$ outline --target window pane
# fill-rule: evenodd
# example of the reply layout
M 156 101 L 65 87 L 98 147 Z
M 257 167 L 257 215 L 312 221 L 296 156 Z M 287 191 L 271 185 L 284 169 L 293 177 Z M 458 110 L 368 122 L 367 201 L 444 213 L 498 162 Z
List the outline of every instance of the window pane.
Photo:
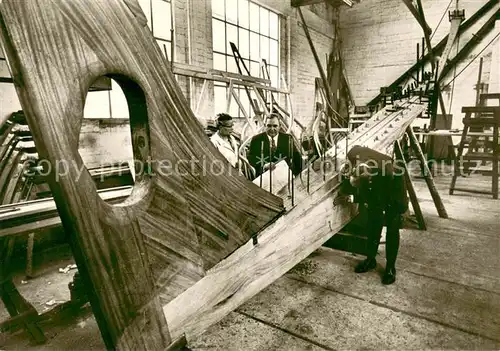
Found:
M 266 9 L 261 7 L 260 10 L 260 33 L 267 36 L 269 35 L 269 11 Z
M 84 108 L 84 118 L 110 118 L 109 95 L 109 91 L 97 91 L 93 92 L 90 92 L 87 94 Z
M 243 58 L 249 58 L 249 31 L 241 28 L 239 28 L 239 43 L 238 47 L 240 54 Z
M 238 18 L 237 0 L 229 0 L 227 1 L 226 2 L 226 21 L 232 23 L 237 24 Z
M 225 27 L 224 22 L 217 20 L 214 19 L 212 22 L 213 34 L 212 32 L 213 40 L 213 51 L 222 52 L 223 54 L 226 50 L 225 44 L 226 40 L 225 33 Z
M 240 27 L 249 28 L 249 9 L 248 0 L 239 0 L 238 3 L 238 19 L 239 23 L 238 23 Z
M 148 26 L 151 30 L 151 13 L 150 0 L 139 0 L 139 5 L 140 3 L 141 8 L 145 15 L 147 19 L 148 23 Z
M 260 107 L 260 103 L 256 96 L 255 91 L 253 90 L 250 91 L 250 96 L 253 102 L 256 106 L 257 107 L 262 111 L 263 109 L 261 105 Z M 252 108 L 251 110 L 252 118 L 255 114 L 255 112 Z
M 11 76 L 10 72 L 9 67 L 6 60 L 0 60 L 0 77 L 3 78 L 10 78 Z
M 254 31 L 259 31 L 259 20 L 260 22 L 259 15 L 259 6 L 255 4 L 250 2 L 249 4 L 250 24 L 250 29 Z
M 250 59 L 255 60 L 260 60 L 260 56 L 259 39 L 259 35 L 255 33 L 251 32 L 250 35 Z
M 277 14 L 270 12 L 269 22 L 269 26 L 270 36 L 271 37 L 275 39 L 280 39 L 278 38 L 279 32 L 279 22 Z
M 153 26 L 153 34 L 156 38 L 160 38 L 170 40 L 171 38 L 171 34 L 170 30 L 171 28 L 171 3 L 160 0 L 153 0 L 152 4 Z
M 236 62 L 233 56 L 232 55 L 226 57 L 227 61 L 227 72 L 239 73 L 238 70 L 236 63 Z
M 213 56 L 213 68 L 217 70 L 226 71 L 226 62 L 225 55 L 214 53 Z
M 250 64 L 250 68 L 251 76 L 258 77 L 260 77 L 260 66 L 258 62 L 256 62 L 252 61 Z
M 129 118 L 129 113 L 127 100 L 120 86 L 111 78 L 111 85 L 112 89 L 110 93 L 111 95 L 111 108 L 112 118 Z
M 272 40 L 271 38 L 270 43 L 269 61 L 268 63 L 272 65 L 278 65 L 278 60 L 279 54 L 278 43 L 276 40 Z
M 279 82 L 278 71 L 277 67 L 273 66 L 268 66 L 268 70 L 270 75 L 271 83 L 271 85 L 277 88 L 278 86 L 279 88 Z
M 221 113 L 226 111 L 226 88 L 224 87 L 218 86 L 214 86 L 214 108 L 215 114 Z
M 269 62 L 269 40 L 267 37 L 261 36 L 260 39 L 260 55 L 261 59 L 265 59 L 268 64 Z
M 237 27 L 229 24 L 227 24 L 226 28 L 227 34 L 226 53 L 232 55 L 232 50 L 230 44 L 230 42 L 234 43 L 238 49 L 239 51 L 238 38 L 238 31 Z
M 248 108 L 249 106 L 249 102 L 247 94 L 245 90 L 240 89 L 240 100 L 247 113 L 247 114 L 251 115 L 251 114 Z M 240 116 L 244 116 L 243 112 L 240 111 Z
M 239 117 L 239 108 L 237 103 L 234 98 L 234 96 L 231 96 L 231 102 L 230 107 L 229 114 L 234 117 Z M 232 89 L 236 92 L 237 94 L 237 90 L 236 89 Z
M 159 46 L 164 57 L 165 57 L 170 61 L 172 61 L 171 54 L 171 43 L 163 40 L 157 39 L 156 40 L 156 41 Z
M 212 13 L 213 17 L 216 17 L 221 19 L 224 20 L 224 9 L 225 5 L 224 4 L 224 0 L 212 0 Z M 228 1 L 231 2 L 231 0 Z
M 248 60 L 244 60 L 245 67 L 249 70 L 250 70 L 250 61 Z M 244 68 L 243 70 L 243 74 L 248 75 L 246 70 Z

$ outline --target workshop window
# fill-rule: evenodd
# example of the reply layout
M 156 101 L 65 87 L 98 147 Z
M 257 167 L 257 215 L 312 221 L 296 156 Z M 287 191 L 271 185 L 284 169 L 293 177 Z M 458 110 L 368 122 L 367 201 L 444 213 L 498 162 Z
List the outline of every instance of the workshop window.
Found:
M 173 26 L 172 5 L 171 0 L 139 0 L 142 9 L 148 21 L 148 26 L 152 32 L 154 38 L 161 49 L 163 55 L 172 61 L 171 52 L 172 34 L 171 30 Z
M 93 84 L 88 93 L 84 110 L 84 118 L 129 118 L 128 110 L 128 106 L 123 92 L 117 83 L 111 79 L 105 77 L 101 77 L 97 84 Z M 148 26 L 152 33 L 164 56 L 171 60 L 171 30 L 173 25 L 172 16 L 172 4 L 171 0 L 139 0 L 139 3 L 146 18 Z
M 280 83 L 279 78 L 279 60 L 280 56 L 279 29 L 279 17 L 277 13 L 248 0 L 212 0 L 213 69 L 236 73 L 240 73 L 233 54 L 230 43 L 234 43 L 243 61 L 251 76 L 270 79 L 272 86 L 278 88 Z M 226 111 L 227 105 L 228 84 L 215 82 L 214 89 L 215 113 Z M 238 86 L 234 88 L 235 93 L 239 98 L 246 111 L 252 116 L 254 115 L 247 93 L 242 87 Z M 236 102 L 233 98 L 228 112 L 234 117 L 240 117 L 244 116 Z M 266 60 L 268 76 L 263 71 L 263 60 Z M 241 73 L 247 76 L 247 70 L 240 64 Z M 251 92 L 251 100 L 256 99 L 255 93 Z

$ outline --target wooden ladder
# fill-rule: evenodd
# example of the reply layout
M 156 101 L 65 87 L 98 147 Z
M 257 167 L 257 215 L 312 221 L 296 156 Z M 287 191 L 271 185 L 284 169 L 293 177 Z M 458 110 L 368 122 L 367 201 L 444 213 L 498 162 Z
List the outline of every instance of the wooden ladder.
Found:
M 457 160 L 454 164 L 454 172 L 449 191 L 451 196 L 455 191 L 459 191 L 492 195 L 494 199 L 498 199 L 498 173 L 499 151 L 498 143 L 500 119 L 500 107 L 494 106 L 477 106 L 473 107 L 463 107 L 462 112 L 466 114 L 463 120 L 464 127 L 461 138 L 457 155 Z M 492 178 L 492 188 L 491 192 L 481 190 L 456 187 L 456 182 L 459 175 L 464 171 L 468 173 L 469 161 L 492 161 L 492 167 L 491 172 Z M 488 142 L 488 136 L 492 137 L 492 144 Z M 468 152 L 464 155 L 464 150 L 467 146 Z M 486 131 L 490 128 L 493 129 L 492 133 Z

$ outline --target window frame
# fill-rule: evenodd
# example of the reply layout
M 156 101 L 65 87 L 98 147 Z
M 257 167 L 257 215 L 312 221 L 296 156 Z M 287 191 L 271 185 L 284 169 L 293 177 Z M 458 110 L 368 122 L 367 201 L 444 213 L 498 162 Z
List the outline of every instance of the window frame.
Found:
M 237 42 L 235 43 L 246 67 L 252 76 L 263 78 L 261 67 L 262 60 L 261 53 L 262 37 L 267 41 L 267 53 L 266 62 L 272 86 L 279 89 L 281 85 L 280 77 L 281 65 L 281 16 L 278 12 L 251 0 L 212 0 L 212 48 L 213 68 L 224 71 L 238 73 L 237 67 L 231 71 L 228 59 L 232 61 L 234 68 L 236 65 L 228 38 L 228 28 L 235 28 Z M 221 108 L 215 102 L 221 99 L 222 91 L 227 98 L 229 84 L 221 82 L 214 82 L 214 108 Z M 247 112 L 253 115 L 253 112 L 244 87 L 234 85 L 233 89 L 248 109 Z M 217 33 L 214 32 L 215 23 L 221 23 L 224 27 L 224 52 L 221 44 L 216 49 L 214 44 Z M 229 113 L 235 118 L 245 118 L 236 102 L 232 97 Z M 230 17 L 228 20 L 227 7 L 228 1 L 235 5 L 236 21 Z M 262 15 L 267 16 L 267 33 L 261 33 Z M 224 5 L 224 16 L 215 13 L 214 2 L 219 2 L 217 9 L 221 9 L 220 4 Z M 242 34 L 247 36 L 248 48 L 241 49 L 240 43 Z M 258 23 L 252 23 L 252 17 L 251 8 L 258 10 Z M 247 15 L 242 21 L 240 15 L 243 10 L 240 6 L 243 3 L 248 6 Z M 251 53 L 256 51 L 251 47 L 258 47 L 258 59 Z M 258 37 L 258 44 L 252 43 L 252 37 Z M 222 56 L 225 58 L 224 65 L 219 61 Z M 242 75 L 247 75 L 242 66 Z M 275 48 L 275 53 L 271 54 L 271 48 Z M 226 105 L 222 108 L 226 112 Z M 248 52 L 247 58 L 243 55 Z M 271 63 L 271 57 L 275 59 Z M 255 72 L 258 66 L 258 74 Z M 274 20 L 274 29 L 272 22 Z

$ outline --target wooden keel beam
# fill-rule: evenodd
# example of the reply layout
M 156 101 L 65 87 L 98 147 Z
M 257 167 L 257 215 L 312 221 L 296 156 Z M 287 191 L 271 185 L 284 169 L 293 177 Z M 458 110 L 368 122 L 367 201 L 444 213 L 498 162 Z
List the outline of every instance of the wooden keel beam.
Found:
M 140 15 L 136 1 L 108 0 L 33 0 L 27 1 L 3 0 L 0 5 L 0 29 L 2 43 L 11 66 L 17 92 L 41 159 L 45 159 L 52 165 L 48 180 L 64 229 L 69 235 L 71 246 L 106 347 L 110 349 L 165 349 L 172 341 L 161 306 L 202 278 L 206 271 L 246 242 L 261 228 L 283 211 L 283 200 L 254 185 L 232 168 L 206 136 L 202 127 L 192 112 L 154 38 Z M 77 147 L 85 98 L 88 89 L 96 79 L 103 76 L 114 79 L 121 87 L 128 101 L 134 158 L 144 166 L 138 168 L 132 193 L 124 202 L 114 205 L 108 204 L 98 196 L 95 183 L 88 172 L 79 172 L 84 166 Z
M 254 246 L 251 242 L 241 247 L 230 256 L 208 271 L 204 278 L 163 307 L 173 338 L 185 333 L 188 340 L 202 333 L 211 325 L 219 321 L 226 315 L 266 287 L 306 257 L 341 229 L 358 214 L 356 204 L 344 204 L 334 205 L 334 200 L 337 196 L 339 184 L 338 172 L 332 171 L 323 182 L 324 172 L 311 169 L 309 170 L 311 182 L 309 188 L 298 180 L 295 191 L 295 206 L 291 205 L 290 200 L 284 200 L 288 211 L 258 235 L 258 244 Z M 413 120 L 425 110 L 425 106 L 417 103 L 418 98 L 413 98 L 402 104 L 402 109 L 394 113 L 390 113 L 385 109 L 367 121 L 361 130 L 366 130 L 350 136 L 352 142 L 348 146 L 365 145 L 373 148 L 380 152 L 391 154 L 393 141 L 401 138 Z M 288 198 L 288 188 L 286 185 L 277 193 L 284 198 Z M 346 150 L 338 150 L 338 157 L 345 160 Z M 345 146 L 345 140 L 338 143 Z M 329 150 L 330 155 L 335 150 Z
M 409 138 L 410 143 L 420 162 L 424 170 L 424 177 L 428 187 L 436 208 L 438 213 L 441 218 L 448 218 L 447 212 L 435 185 L 431 172 L 427 164 L 427 161 L 422 151 L 417 138 L 412 128 L 410 126 L 407 130 L 407 134 Z

